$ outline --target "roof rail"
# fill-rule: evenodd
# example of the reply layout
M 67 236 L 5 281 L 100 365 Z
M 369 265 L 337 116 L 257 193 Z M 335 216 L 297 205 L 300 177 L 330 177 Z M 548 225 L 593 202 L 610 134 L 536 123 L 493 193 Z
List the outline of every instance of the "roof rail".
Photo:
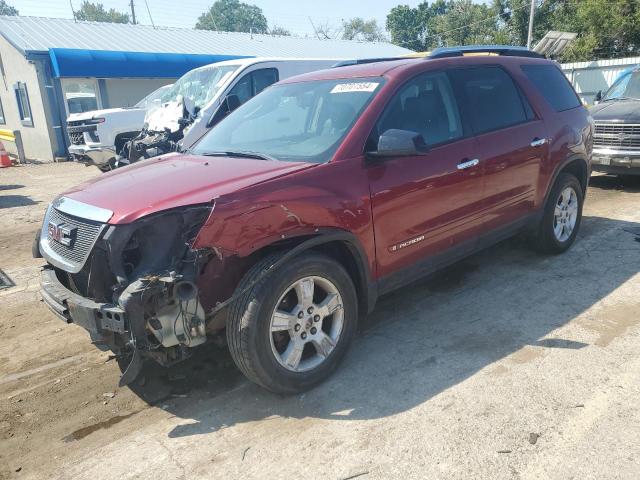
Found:
M 345 60 L 338 62 L 330 67 L 333 68 L 364 64 L 374 63 L 387 61 L 400 60 L 406 60 L 410 58 L 404 57 L 381 57 L 379 58 L 373 58 L 357 59 Z
M 455 57 L 467 55 L 490 54 L 504 56 L 533 57 L 531 58 L 545 58 L 545 56 L 530 50 L 525 47 L 502 45 L 469 45 L 471 46 L 448 47 L 435 48 L 427 58 L 432 59 Z

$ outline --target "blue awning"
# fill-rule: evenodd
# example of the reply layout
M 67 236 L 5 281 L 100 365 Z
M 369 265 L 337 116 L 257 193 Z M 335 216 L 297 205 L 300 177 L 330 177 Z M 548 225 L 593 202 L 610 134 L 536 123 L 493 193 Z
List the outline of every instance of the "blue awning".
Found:
M 137 78 L 177 78 L 197 67 L 221 61 L 248 57 L 233 55 L 185 54 L 171 53 L 129 52 L 117 51 L 51 48 L 49 53 L 55 77 L 75 77 L 120 78 L 124 77 Z

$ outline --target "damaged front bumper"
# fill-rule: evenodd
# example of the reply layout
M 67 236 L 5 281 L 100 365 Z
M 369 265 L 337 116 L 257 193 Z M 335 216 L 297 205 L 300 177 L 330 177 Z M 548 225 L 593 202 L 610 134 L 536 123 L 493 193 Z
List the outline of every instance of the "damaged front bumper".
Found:
M 100 168 L 107 167 L 116 159 L 117 155 L 115 147 L 92 147 L 84 145 L 73 145 L 69 147 L 69 153 L 75 161 L 89 165 L 94 165 Z
M 73 323 L 85 329 L 89 334 L 93 344 L 104 350 L 110 350 L 119 356 L 131 355 L 131 361 L 120 381 L 121 386 L 130 383 L 141 370 L 143 358 L 151 358 L 162 365 L 167 366 L 189 357 L 188 349 L 207 342 L 204 311 L 197 297 L 197 288 L 190 282 L 182 281 L 180 277 L 172 276 L 165 277 L 151 276 L 132 282 L 120 295 L 117 304 L 95 302 L 71 291 L 60 281 L 54 268 L 46 267 L 41 272 L 41 295 L 44 302 L 56 315 L 67 323 Z
M 46 266 L 41 273 L 40 293 L 45 304 L 61 319 L 68 323 L 74 323 L 86 329 L 95 345 L 118 349 L 114 336 L 117 335 L 126 336 L 128 332 L 127 327 L 127 314 L 120 306 L 104 303 L 98 303 L 83 297 L 67 289 L 59 280 L 54 269 Z
M 105 350 L 109 349 L 119 356 L 133 355 L 134 359 L 151 358 L 162 365 L 168 366 L 189 357 L 191 348 L 207 342 L 207 316 L 200 299 L 200 291 L 196 283 L 201 270 L 217 256 L 207 249 L 191 250 L 192 240 L 212 210 L 211 205 L 198 205 L 158 213 L 125 225 L 110 225 L 105 222 L 112 212 L 63 198 L 48 207 L 35 256 L 42 254 L 49 264 L 42 270 L 41 291 L 43 300 L 55 314 L 66 322 L 78 324 L 89 333 L 92 343 Z M 205 294 L 205 304 L 211 309 L 210 301 Z

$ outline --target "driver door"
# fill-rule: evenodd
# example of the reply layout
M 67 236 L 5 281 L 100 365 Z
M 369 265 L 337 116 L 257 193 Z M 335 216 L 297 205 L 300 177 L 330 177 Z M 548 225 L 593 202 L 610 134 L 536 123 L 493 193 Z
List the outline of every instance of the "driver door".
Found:
M 483 174 L 482 163 L 477 157 L 474 138 L 467 136 L 448 77 L 444 72 L 427 72 L 409 81 L 391 100 L 379 120 L 374 133 L 376 141 L 380 133 L 393 129 L 410 130 L 421 134 L 429 148 L 426 153 L 408 156 L 389 157 L 368 161 L 368 172 L 381 291 L 390 290 L 419 277 L 458 256 L 463 256 L 474 248 L 482 225 Z

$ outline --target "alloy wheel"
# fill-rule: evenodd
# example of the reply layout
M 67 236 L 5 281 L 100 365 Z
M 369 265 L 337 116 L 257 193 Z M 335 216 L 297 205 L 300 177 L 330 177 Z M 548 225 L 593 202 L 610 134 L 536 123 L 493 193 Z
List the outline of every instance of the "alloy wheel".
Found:
M 554 212 L 553 227 L 554 234 L 557 240 L 561 242 L 565 242 L 571 237 L 576 225 L 578 214 L 578 197 L 573 187 L 567 186 L 561 193 L 557 200 Z
M 295 372 L 304 372 L 315 368 L 322 364 L 336 347 L 344 326 L 344 309 L 341 295 L 336 286 L 326 278 L 315 276 L 309 276 L 300 279 L 290 285 L 280 297 L 272 314 L 269 333 L 272 352 L 279 364 L 288 370 Z

